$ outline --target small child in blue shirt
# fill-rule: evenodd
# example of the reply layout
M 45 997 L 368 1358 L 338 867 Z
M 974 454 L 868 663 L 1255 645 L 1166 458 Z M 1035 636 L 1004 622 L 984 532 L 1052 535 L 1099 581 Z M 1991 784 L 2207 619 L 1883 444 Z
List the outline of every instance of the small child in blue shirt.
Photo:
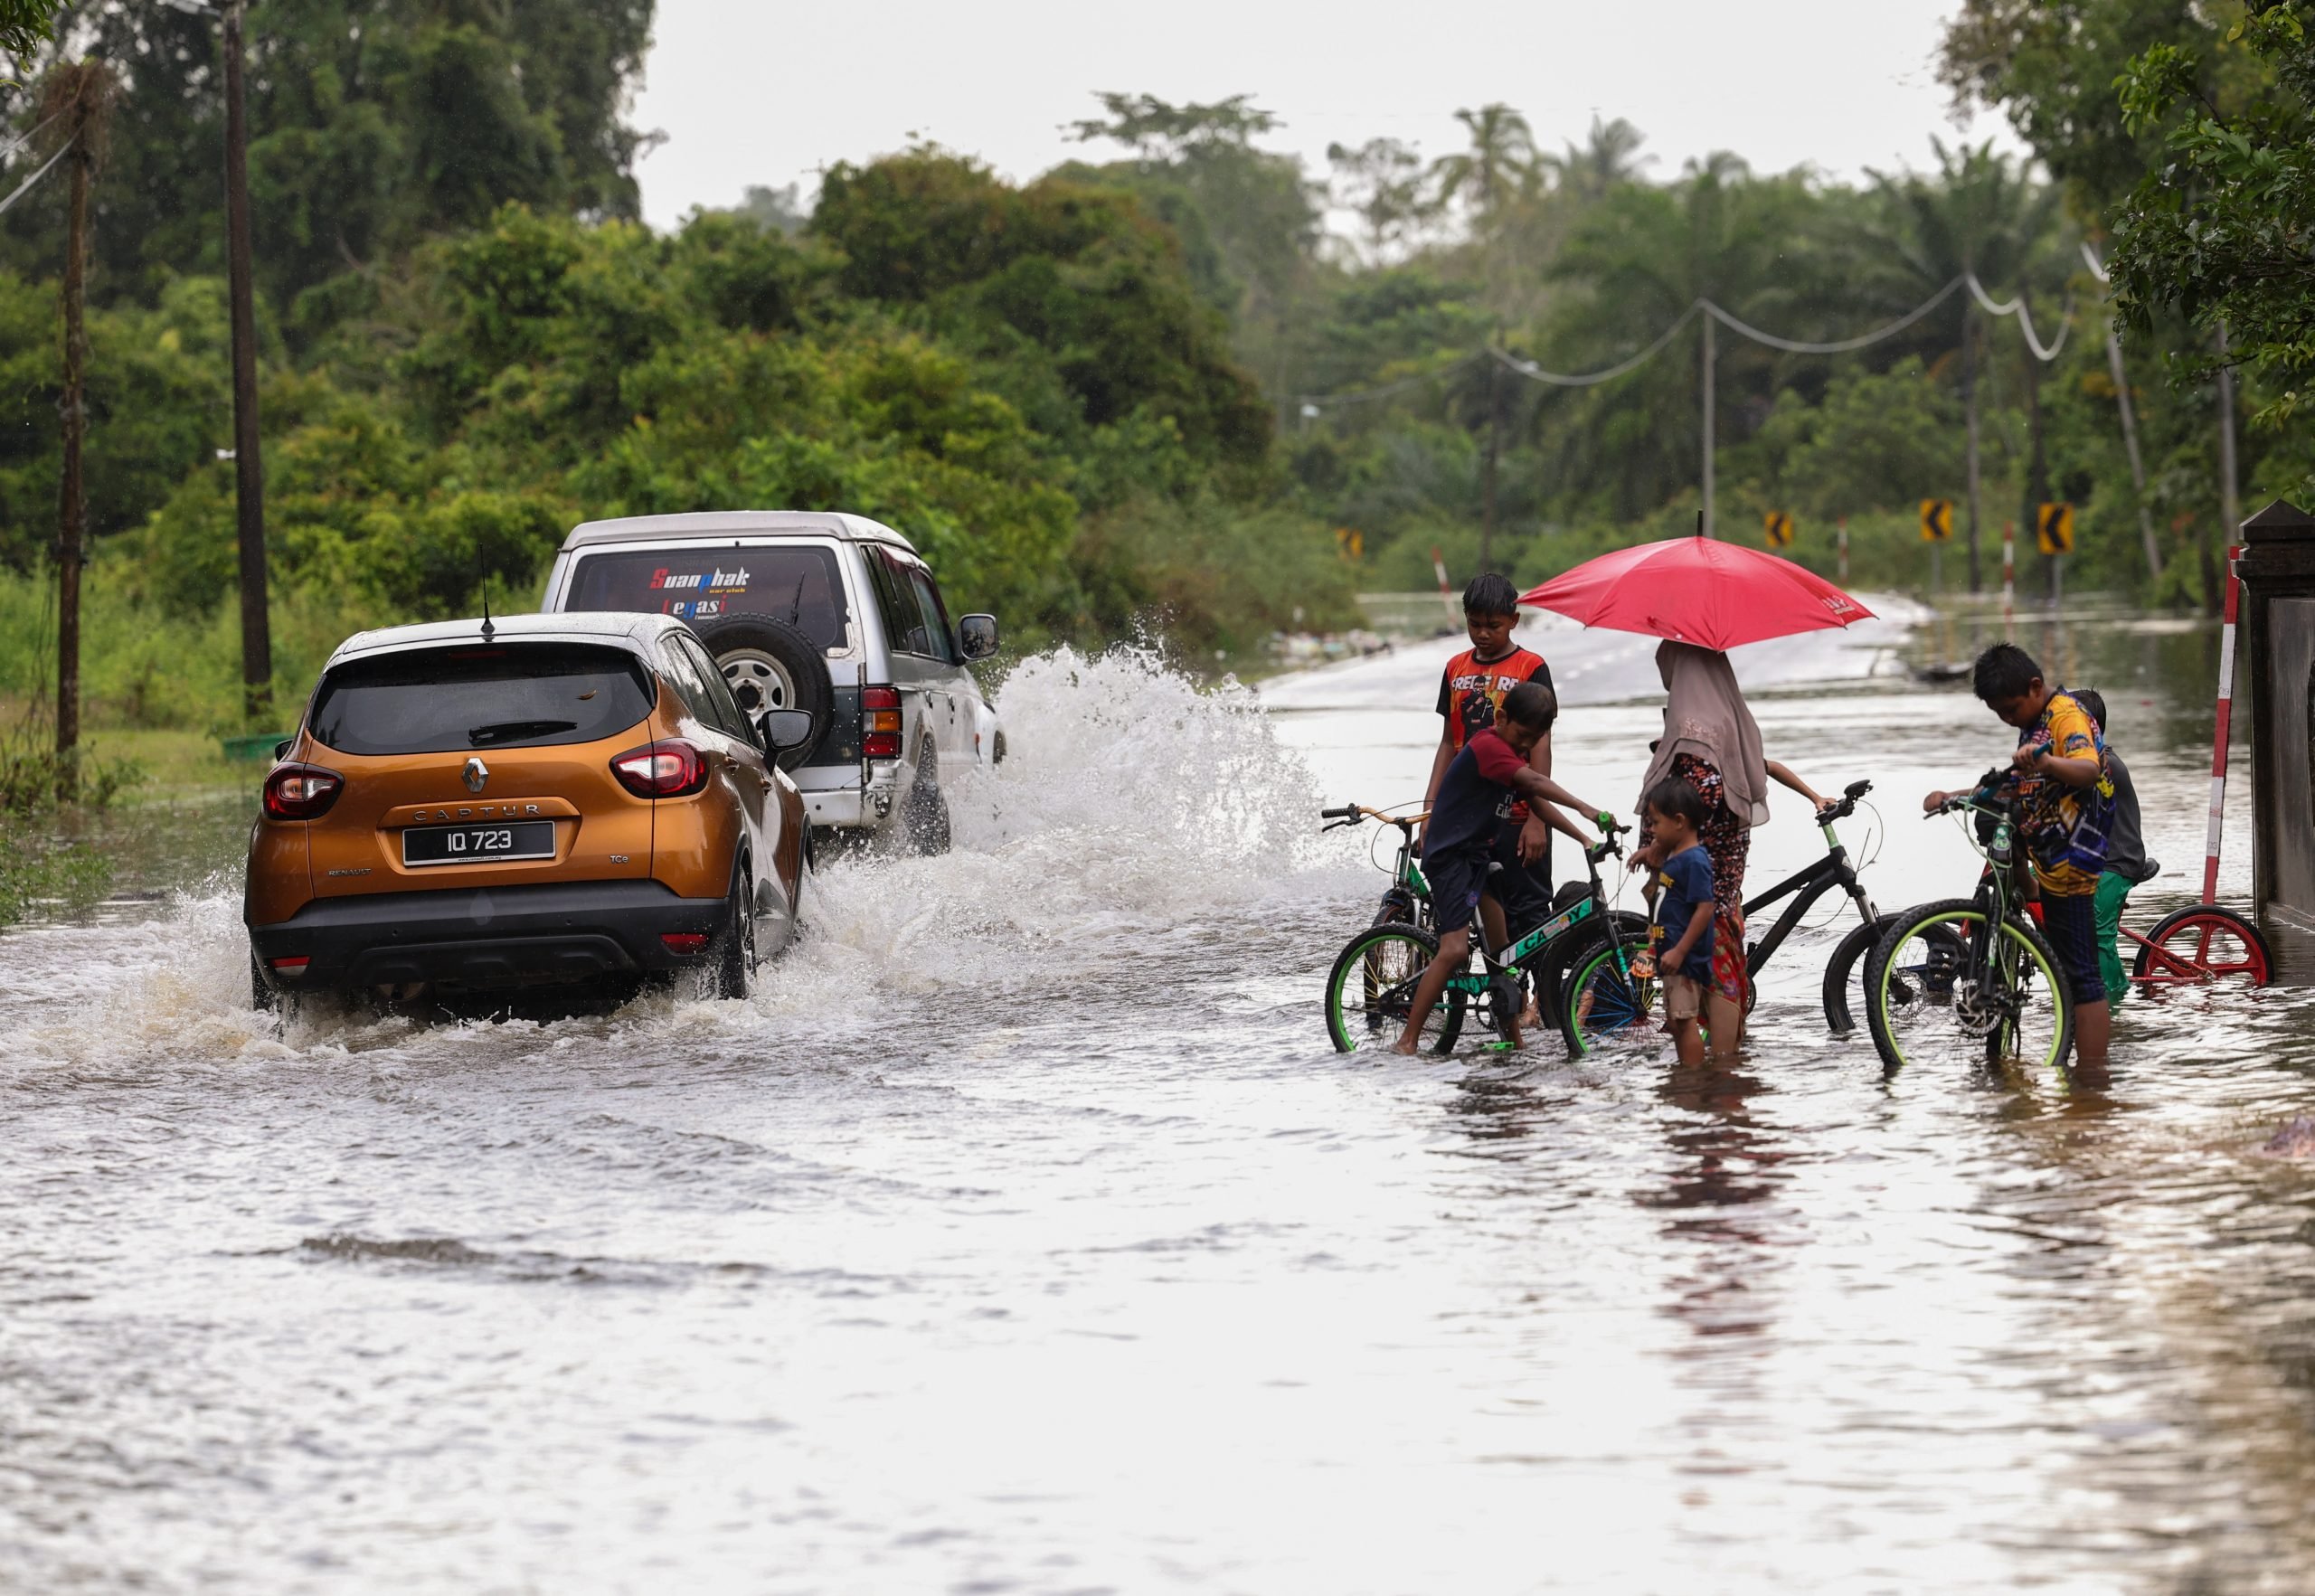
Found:
M 1668 778 L 1651 787 L 1642 798 L 1649 830 L 1664 851 L 1656 883 L 1658 888 L 1652 943 L 1658 946 L 1655 964 L 1679 1062 L 1689 1067 L 1702 1062 L 1706 1052 L 1700 1024 L 1704 996 L 1712 987 L 1713 924 L 1715 881 L 1709 856 L 1698 836 L 1707 813 L 1702 795 L 1686 779 Z

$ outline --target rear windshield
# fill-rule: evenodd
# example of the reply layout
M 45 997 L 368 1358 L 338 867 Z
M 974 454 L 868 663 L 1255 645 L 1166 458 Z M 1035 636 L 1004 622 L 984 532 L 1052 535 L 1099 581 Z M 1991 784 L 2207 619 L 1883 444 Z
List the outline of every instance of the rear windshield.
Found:
M 310 718 L 310 732 L 328 748 L 350 754 L 376 755 L 527 747 L 587 742 L 612 736 L 647 718 L 656 703 L 656 689 L 641 661 L 621 649 L 571 644 L 501 644 L 402 652 L 348 662 L 328 672 L 318 690 Z
M 793 544 L 701 551 L 655 550 L 589 553 L 580 559 L 567 608 L 572 610 L 662 613 L 684 619 L 695 626 L 732 614 L 763 614 L 795 624 L 824 651 L 846 646 L 848 612 L 834 551 L 823 545 Z

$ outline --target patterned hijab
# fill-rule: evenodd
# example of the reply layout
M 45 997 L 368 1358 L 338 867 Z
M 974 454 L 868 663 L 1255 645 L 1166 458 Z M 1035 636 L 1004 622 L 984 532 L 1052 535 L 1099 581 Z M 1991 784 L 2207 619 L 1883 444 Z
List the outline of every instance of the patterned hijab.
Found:
M 1668 692 L 1663 733 L 1643 781 L 1643 790 L 1671 773 L 1674 756 L 1686 751 L 1713 766 L 1722 777 L 1724 799 L 1731 812 L 1750 827 L 1767 821 L 1765 760 L 1759 729 L 1743 697 L 1725 653 L 1667 639 L 1656 652 L 1660 677 Z

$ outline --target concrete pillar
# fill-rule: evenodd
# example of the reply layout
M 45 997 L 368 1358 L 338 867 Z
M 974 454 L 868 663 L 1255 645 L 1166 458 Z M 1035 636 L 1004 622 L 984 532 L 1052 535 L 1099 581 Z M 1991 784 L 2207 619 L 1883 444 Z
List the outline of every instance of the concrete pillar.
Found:
M 2288 502 L 2276 501 L 2242 524 L 2242 650 L 2237 668 L 2238 694 L 2248 692 L 2251 703 L 2254 911 L 2275 943 L 2282 973 L 2295 984 L 2315 982 L 2315 517 Z

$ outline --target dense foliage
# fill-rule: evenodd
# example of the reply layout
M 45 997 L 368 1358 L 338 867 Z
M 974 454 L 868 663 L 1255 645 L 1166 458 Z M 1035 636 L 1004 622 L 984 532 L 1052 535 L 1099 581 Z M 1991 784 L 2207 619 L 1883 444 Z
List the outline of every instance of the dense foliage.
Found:
M 355 624 L 472 609 L 481 589 L 529 590 L 563 530 L 585 517 L 714 505 L 839 505 L 893 521 L 929 550 L 962 605 L 999 610 L 1016 637 L 1120 635 L 1145 623 L 1233 659 L 1271 628 L 1348 623 L 1356 590 L 1428 586 L 1434 550 L 1458 578 L 1487 562 L 1532 581 L 1605 546 L 1685 529 L 1699 501 L 1705 299 L 1784 340 L 1835 342 L 1899 319 L 1966 274 L 2069 341 L 2046 364 L 1972 293 L 1952 291 L 1892 335 L 1849 354 L 1800 354 L 1718 328 L 1710 396 L 1723 534 L 1751 537 L 1770 509 L 1800 516 L 1799 559 L 1829 569 L 1834 522 L 1847 522 L 1859 584 L 1925 585 L 1917 500 L 1962 500 L 1960 539 L 1981 552 L 2044 497 L 2078 505 L 2077 583 L 2206 601 L 2218 506 L 2209 324 L 2221 315 L 2277 369 L 2308 337 L 2289 272 L 2245 275 L 2302 247 L 2301 0 L 2203 10 L 2137 0 L 1964 0 L 1942 62 L 1957 90 L 2009 113 L 2055 182 L 1983 146 L 1937 147 L 1934 165 L 1847 186 L 1720 155 L 1661 172 L 1630 123 L 1597 122 L 1583 145 L 1546 150 L 1512 107 L 1465 110 L 1460 147 L 1427 154 L 1387 137 L 1334 146 L 1324 175 L 1263 146 L 1279 123 L 1250 98 L 1197 106 L 1110 93 L 1076 129 L 1085 156 L 1024 184 L 932 146 L 829 172 L 814 200 L 764 187 L 666 234 L 638 224 L 628 94 L 648 44 L 651 0 L 312 1 L 251 11 L 250 72 L 269 526 L 284 697 L 301 691 L 316 654 Z M 231 718 L 232 536 L 214 17 L 133 0 L 84 6 L 59 48 L 107 53 L 128 80 L 98 194 L 90 377 L 90 686 L 99 717 L 186 723 Z M 55 288 L 61 185 L 44 184 L 0 222 L 0 541 L 3 691 L 35 688 L 58 470 Z M 2146 481 L 2126 465 L 2099 259 L 2109 214 L 2121 220 L 2117 258 Z M 2272 431 L 2244 439 L 2245 477 L 2286 491 L 2309 476 L 2305 446 Z M 1612 381 L 1548 386 L 1519 368 L 1579 374 L 1637 360 Z M 1957 546 L 1949 587 L 1992 571 Z M 2178 355 L 2178 384 L 2155 382 L 2156 354 Z M 2140 185 L 2159 162 L 2195 181 Z

